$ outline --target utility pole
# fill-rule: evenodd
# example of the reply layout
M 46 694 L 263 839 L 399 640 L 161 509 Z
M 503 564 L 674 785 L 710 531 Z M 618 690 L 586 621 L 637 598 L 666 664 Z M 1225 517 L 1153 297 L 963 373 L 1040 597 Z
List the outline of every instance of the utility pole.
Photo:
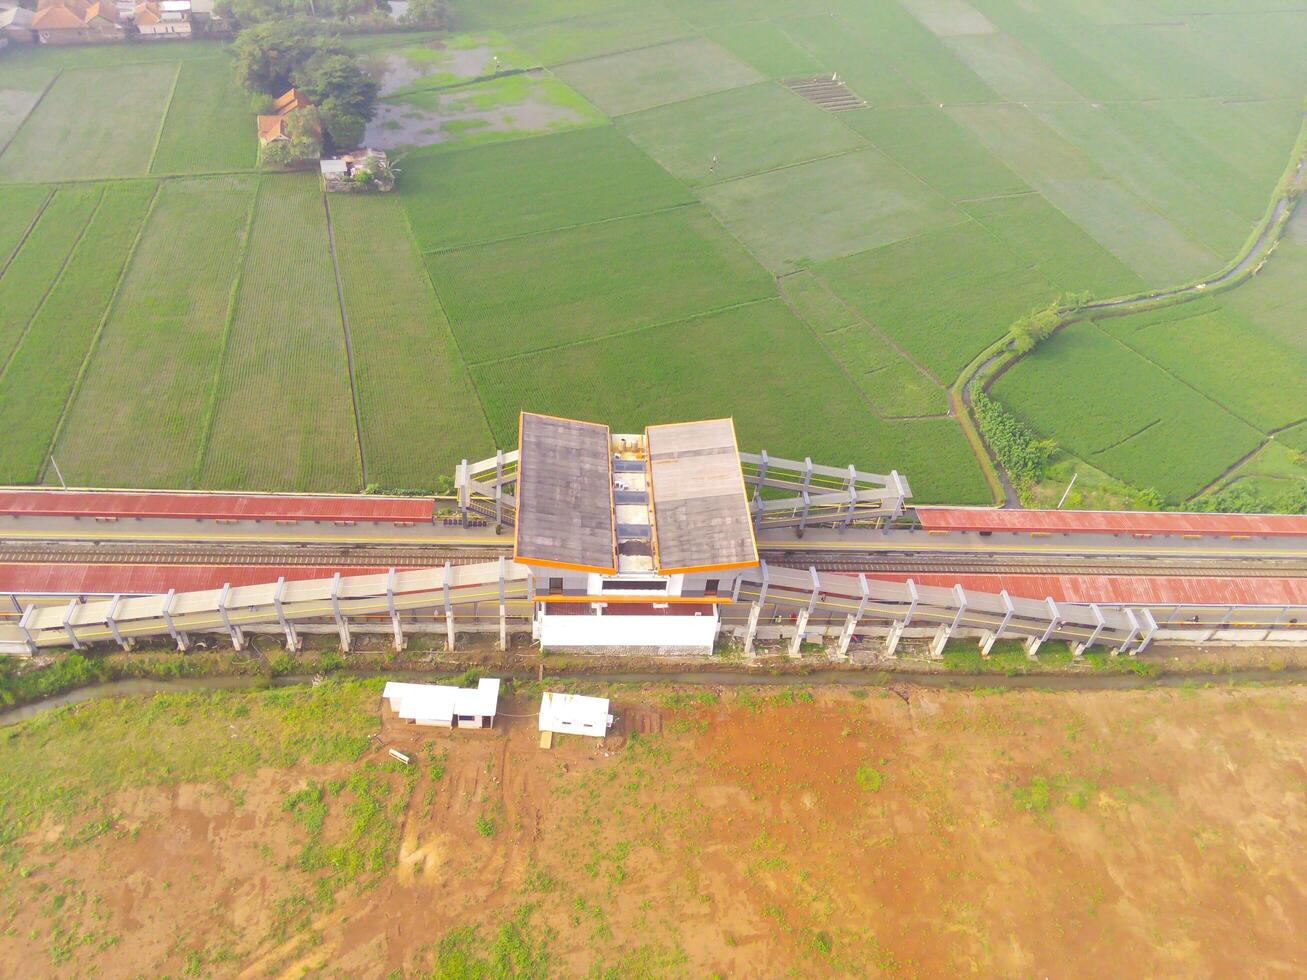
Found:
M 1078 471 L 1076 471 L 1060 499 L 1056 509 L 1061 509 L 1067 498 L 1078 477 Z
M 67 487 L 59 467 L 55 459 L 52 454 L 49 459 L 54 468 L 62 489 L 66 491 Z

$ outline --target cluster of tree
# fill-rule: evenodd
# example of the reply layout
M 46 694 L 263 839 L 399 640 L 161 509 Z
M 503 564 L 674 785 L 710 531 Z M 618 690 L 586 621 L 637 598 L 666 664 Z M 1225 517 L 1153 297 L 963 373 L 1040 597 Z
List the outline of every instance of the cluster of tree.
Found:
M 245 27 L 267 22 L 280 22 L 303 17 L 361 26 L 393 24 L 389 0 L 216 0 L 215 9 L 223 17 Z M 449 14 L 446 0 L 409 0 L 403 23 L 444 30 L 449 25 Z
M 1036 438 L 1029 428 L 1001 405 L 981 392 L 972 396 L 972 403 L 980 430 L 986 442 L 1002 464 L 1023 502 L 1037 483 L 1046 477 L 1049 463 L 1057 451 L 1057 445 L 1050 440 Z
M 1237 483 L 1213 494 L 1200 498 L 1192 504 L 1192 510 L 1199 512 L 1307 514 L 1307 480 L 1298 480 L 1277 495 L 1267 495 L 1252 487 Z
M 1045 308 L 1033 311 L 1014 322 L 1011 327 L 1009 333 L 1018 354 L 1025 354 L 1032 350 L 1055 330 L 1060 321 L 1060 302 L 1056 298 Z
M 292 87 L 298 88 L 318 109 L 323 137 L 334 148 L 346 148 L 361 144 L 367 123 L 375 112 L 379 87 L 350 50 L 337 37 L 325 35 L 305 20 L 284 23 L 266 22 L 243 29 L 232 46 L 238 80 L 250 93 L 273 99 Z
M 320 112 L 316 106 L 309 106 L 296 110 L 286 117 L 286 129 L 289 139 L 269 142 L 260 148 L 260 163 L 272 167 L 289 167 L 301 162 L 318 160 L 322 155 L 322 138 L 323 130 Z

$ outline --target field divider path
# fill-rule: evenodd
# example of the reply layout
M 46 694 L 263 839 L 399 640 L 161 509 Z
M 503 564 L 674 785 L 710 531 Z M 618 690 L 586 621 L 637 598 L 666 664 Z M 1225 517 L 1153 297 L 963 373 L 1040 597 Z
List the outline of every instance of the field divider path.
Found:
M 1211 275 L 1171 287 L 1109 299 L 1092 301 L 1058 310 L 1058 321 L 1049 336 L 1075 323 L 1154 311 L 1233 289 L 1251 280 L 1271 258 L 1307 189 L 1307 114 L 1303 115 L 1288 164 L 1260 221 L 1253 228 L 1240 251 L 1224 267 Z M 1007 474 L 979 431 L 972 405 L 972 386 L 978 382 L 986 395 L 995 383 L 1026 355 L 1016 352 L 1007 332 L 973 359 L 950 388 L 950 399 L 955 402 L 956 413 L 995 494 L 996 506 L 1020 506 Z M 1232 416 L 1262 432 L 1266 432 L 1183 380 L 1186 385 Z M 1252 450 L 1194 496 L 1200 496 L 1259 450 Z M 1121 345 L 1177 380 L 1176 376 L 1120 340 Z
M 55 188 L 51 187 L 47 194 L 10 254 L 0 264 L 0 278 L 4 275 L 9 266 L 24 246 L 33 230 L 37 225 L 54 196 Z
M 145 169 L 147 175 L 153 172 L 154 163 L 158 153 L 169 116 L 174 102 L 183 64 L 182 60 L 178 61 L 168 98 L 160 117 L 159 124 L 152 149 L 150 158 Z
M 334 230 L 327 194 L 324 190 L 321 195 L 326 225 L 327 238 L 334 275 L 338 305 L 343 333 L 356 434 L 356 447 L 358 452 L 362 482 L 364 489 L 368 484 L 367 464 L 364 450 L 361 417 L 350 326 L 344 296 L 343 284 L 336 250 Z
M 122 271 L 118 277 L 80 364 L 53 430 L 37 476 L 37 483 L 44 483 L 52 454 L 63 429 L 69 409 L 76 399 L 94 354 L 98 347 L 104 330 L 116 305 L 129 269 L 134 258 L 139 244 L 149 223 L 161 191 L 162 184 L 156 182 L 154 191 L 123 264 Z
M 256 220 L 258 203 L 263 191 L 264 182 L 261 178 L 256 185 L 250 201 L 242 242 L 239 268 L 230 288 L 218 362 L 215 366 L 206 406 L 202 434 L 197 448 L 195 470 L 190 485 L 197 487 L 203 484 L 203 474 L 217 413 L 217 405 L 223 370 L 227 359 L 243 282 Z
M 15 340 L 11 349 L 0 366 L 0 381 L 3 380 L 9 368 L 30 331 L 33 323 L 37 320 L 51 295 L 59 285 L 68 266 L 77 252 L 82 241 L 103 204 L 106 191 L 102 188 L 94 206 L 63 259 L 55 276 L 43 293 L 40 300 L 25 323 L 23 329 Z

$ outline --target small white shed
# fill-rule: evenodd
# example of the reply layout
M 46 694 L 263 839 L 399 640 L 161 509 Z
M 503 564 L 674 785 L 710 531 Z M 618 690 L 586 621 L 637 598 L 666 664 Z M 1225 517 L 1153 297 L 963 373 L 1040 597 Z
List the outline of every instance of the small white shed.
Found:
M 493 728 L 500 685 L 500 679 L 482 678 L 475 689 L 458 688 L 450 686 L 387 682 L 383 691 L 383 696 L 400 719 L 411 721 L 420 726 L 460 728 Z
M 539 718 L 539 729 L 543 732 L 584 735 L 603 738 L 613 723 L 613 717 L 609 712 L 609 699 L 569 694 L 545 692 L 542 697 Z

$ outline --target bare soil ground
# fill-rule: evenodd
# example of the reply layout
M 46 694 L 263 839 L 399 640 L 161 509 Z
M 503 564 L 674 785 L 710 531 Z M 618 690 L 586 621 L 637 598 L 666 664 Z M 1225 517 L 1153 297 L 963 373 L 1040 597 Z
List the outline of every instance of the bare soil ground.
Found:
M 6 975 L 427 976 L 535 975 L 688 976 L 868 975 L 1159 976 L 1303 975 L 1307 961 L 1307 689 L 1280 688 L 1045 694 L 803 690 L 715 692 L 654 687 L 619 694 L 620 728 L 605 741 L 561 738 L 550 751 L 538 748 L 533 696 L 508 698 L 494 732 L 418 730 L 379 715 L 379 739 L 356 763 L 265 768 L 220 782 L 126 789 L 115 793 L 113 830 L 84 841 L 51 820 L 23 838 L 26 858 L 0 894 L 0 962 Z M 342 841 L 360 852 L 381 847 L 378 873 L 326 878 L 315 852 L 345 865 L 355 855 L 331 850 Z M 409 768 L 385 762 L 387 746 L 414 756 Z

